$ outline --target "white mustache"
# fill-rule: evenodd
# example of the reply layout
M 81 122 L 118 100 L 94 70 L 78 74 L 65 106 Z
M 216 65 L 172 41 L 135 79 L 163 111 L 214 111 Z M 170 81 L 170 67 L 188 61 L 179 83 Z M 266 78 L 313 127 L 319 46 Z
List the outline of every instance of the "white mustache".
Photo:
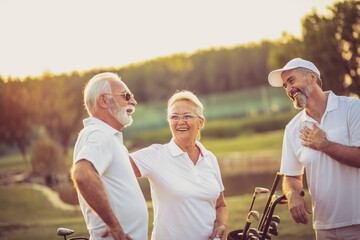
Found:
M 132 105 L 127 105 L 125 108 L 126 112 L 128 110 L 132 110 L 132 113 L 135 112 L 135 107 Z

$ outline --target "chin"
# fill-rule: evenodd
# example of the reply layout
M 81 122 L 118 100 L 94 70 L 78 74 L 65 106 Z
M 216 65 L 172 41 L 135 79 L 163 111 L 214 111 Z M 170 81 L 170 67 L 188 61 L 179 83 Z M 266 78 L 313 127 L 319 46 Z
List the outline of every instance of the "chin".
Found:
M 123 125 L 125 127 L 126 127 L 130 126 L 133 122 L 133 120 L 131 116 L 129 116 L 126 120 L 124 119 L 121 121 L 118 122 Z

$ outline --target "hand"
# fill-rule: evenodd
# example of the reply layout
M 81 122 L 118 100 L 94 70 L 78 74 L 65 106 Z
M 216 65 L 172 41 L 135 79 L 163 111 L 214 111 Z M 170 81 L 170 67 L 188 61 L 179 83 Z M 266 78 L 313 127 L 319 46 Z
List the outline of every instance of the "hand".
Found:
M 209 234 L 209 240 L 219 240 L 217 239 L 225 240 L 226 235 L 225 237 L 226 227 L 223 225 L 217 225 L 219 226 L 214 226 L 213 232 L 210 236 Z
M 321 150 L 324 145 L 327 141 L 325 132 L 323 131 L 314 124 L 313 125 L 313 130 L 305 126 L 304 127 L 304 128 L 300 130 L 301 133 L 300 138 L 305 142 L 302 142 L 302 145 L 316 150 Z
M 107 237 L 110 233 L 114 240 L 133 240 L 130 236 L 126 234 L 122 231 L 121 226 L 119 229 L 118 227 L 114 228 L 111 229 L 111 228 L 107 226 L 105 231 L 101 234 L 101 237 Z
M 288 199 L 288 205 L 290 212 L 291 215 L 295 222 L 298 223 L 307 224 L 308 220 L 307 212 L 309 214 L 313 213 L 309 207 L 303 197 L 299 194 L 292 194 Z

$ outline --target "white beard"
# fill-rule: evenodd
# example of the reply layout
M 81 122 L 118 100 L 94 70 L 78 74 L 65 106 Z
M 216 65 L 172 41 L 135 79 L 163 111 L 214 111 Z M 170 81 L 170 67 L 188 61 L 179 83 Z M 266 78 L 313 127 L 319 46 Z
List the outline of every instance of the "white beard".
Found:
M 130 116 L 126 113 L 128 109 L 132 109 L 134 113 L 135 109 L 134 106 L 130 105 L 120 108 L 120 107 L 116 101 L 114 100 L 111 104 L 109 108 L 109 112 L 111 116 L 112 116 L 121 124 L 125 127 L 129 126 L 132 124 L 133 120 L 132 116 Z
M 304 93 L 299 92 L 299 95 L 301 96 L 298 96 L 299 100 L 295 99 L 293 102 L 293 104 L 296 109 L 300 109 L 305 108 L 309 94 L 311 91 L 311 87 L 309 86 L 308 85 L 305 89 Z

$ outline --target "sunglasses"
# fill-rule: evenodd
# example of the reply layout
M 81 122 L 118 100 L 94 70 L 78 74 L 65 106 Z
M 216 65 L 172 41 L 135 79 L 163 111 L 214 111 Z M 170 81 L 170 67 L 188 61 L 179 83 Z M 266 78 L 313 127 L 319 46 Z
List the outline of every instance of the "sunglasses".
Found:
M 118 95 L 123 97 L 125 99 L 123 100 L 130 101 L 131 98 L 134 98 L 134 96 L 131 92 L 128 92 L 124 93 L 106 93 L 104 94 L 111 95 Z

